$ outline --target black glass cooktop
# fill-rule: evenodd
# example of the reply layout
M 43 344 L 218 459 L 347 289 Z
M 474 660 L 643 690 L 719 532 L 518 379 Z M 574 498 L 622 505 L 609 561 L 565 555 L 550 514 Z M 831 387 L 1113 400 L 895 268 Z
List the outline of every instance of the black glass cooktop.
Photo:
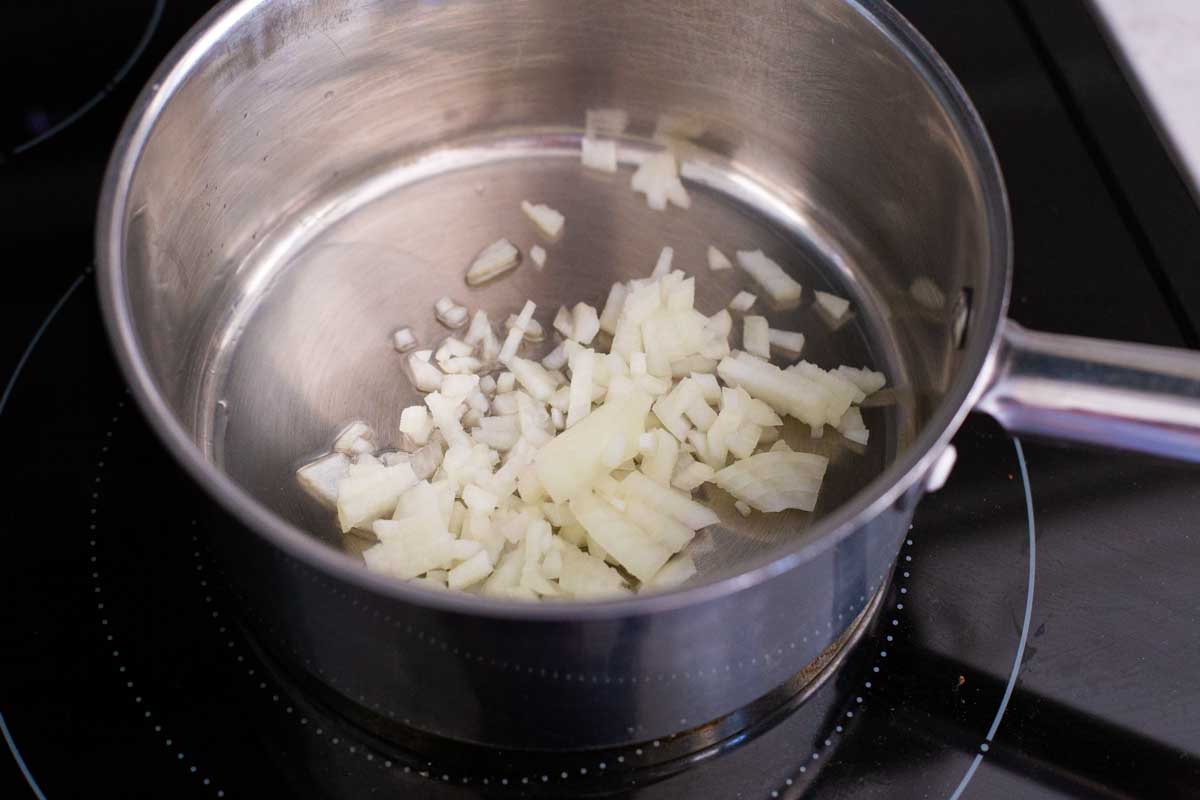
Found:
M 972 418 L 956 440 L 960 461 L 944 490 L 923 502 L 879 614 L 828 680 L 735 736 L 700 747 L 671 740 L 607 754 L 484 765 L 442 746 L 436 756 L 389 747 L 343 721 L 274 667 L 245 634 L 202 533 L 204 500 L 161 451 L 127 395 L 102 333 L 91 274 L 92 225 L 101 172 L 122 118 L 151 69 L 207 6 L 201 2 L 59 0 L 5 10 L 0 66 L 10 79 L 0 102 L 0 221 L 8 290 L 0 294 L 0 375 L 10 375 L 0 399 L 8 521 L 0 565 L 0 733 L 0 797 L 309 797 L 634 796 L 646 798 L 1189 797 L 1200 793 L 1200 528 L 1200 470 L 1144 458 L 1013 441 L 986 418 Z M 896 3 L 957 71 L 988 124 L 1008 182 L 1018 249 L 1012 315 L 1030 327 L 1194 348 L 1200 345 L 1200 216 L 1080 1 L 974 0 L 970 3 L 906 0 Z

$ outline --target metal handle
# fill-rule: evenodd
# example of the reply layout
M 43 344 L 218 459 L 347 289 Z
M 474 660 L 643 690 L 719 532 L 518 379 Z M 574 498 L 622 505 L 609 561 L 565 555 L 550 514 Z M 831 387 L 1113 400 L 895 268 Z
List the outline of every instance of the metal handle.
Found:
M 1200 463 L 1200 352 L 1030 331 L 1009 320 L 1002 329 L 1002 346 L 997 371 L 978 408 L 996 418 L 1008 430 L 1161 455 Z

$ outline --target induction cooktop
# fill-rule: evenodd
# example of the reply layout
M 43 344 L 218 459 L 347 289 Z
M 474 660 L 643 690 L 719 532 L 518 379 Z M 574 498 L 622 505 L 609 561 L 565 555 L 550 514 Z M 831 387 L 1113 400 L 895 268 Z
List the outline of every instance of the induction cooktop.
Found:
M 123 117 L 156 63 L 209 6 L 203 2 L 60 0 L 6 10 L 0 64 L 11 80 L 0 102 L 0 202 L 6 272 L 0 351 L 0 439 L 5 446 L 8 536 L 0 563 L 0 733 L 0 797 L 551 797 L 728 798 L 1189 797 L 1200 791 L 1200 609 L 1194 584 L 1200 572 L 1200 470 L 1138 456 L 1013 440 L 986 417 L 973 416 L 956 438 L 959 462 L 945 487 L 922 503 L 878 611 L 829 670 L 743 727 L 716 741 L 668 740 L 597 753 L 490 760 L 448 745 L 397 747 L 356 726 L 278 668 L 251 637 L 203 535 L 203 498 L 162 450 L 135 408 L 109 352 L 96 305 L 91 260 L 94 213 L 102 170 Z M 1033 328 L 1182 347 L 1200 348 L 1200 215 L 1081 0 L 975 0 L 971 3 L 903 0 L 894 2 L 956 70 L 988 125 L 1008 183 L 1017 250 L 1012 316 Z

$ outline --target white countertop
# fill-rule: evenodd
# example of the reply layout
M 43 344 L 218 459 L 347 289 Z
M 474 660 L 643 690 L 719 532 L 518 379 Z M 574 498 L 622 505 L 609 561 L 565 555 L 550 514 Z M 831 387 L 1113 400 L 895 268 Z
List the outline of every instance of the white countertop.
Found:
M 1153 116 L 1154 120 L 1178 165 L 1190 180 L 1193 196 L 1200 200 L 1200 0 L 1091 0 L 1100 20 Z

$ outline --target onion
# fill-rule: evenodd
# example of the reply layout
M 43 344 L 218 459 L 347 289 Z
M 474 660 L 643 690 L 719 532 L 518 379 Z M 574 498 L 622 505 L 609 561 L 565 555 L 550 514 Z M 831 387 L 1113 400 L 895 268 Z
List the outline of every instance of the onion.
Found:
M 831 321 L 835 323 L 841 321 L 846 314 L 849 308 L 849 301 L 845 299 L 829 293 L 819 291 L 815 292 L 816 303 L 819 309 L 826 313 Z
M 788 353 L 797 356 L 802 352 L 805 341 L 805 336 L 801 333 L 771 328 L 768 333 L 769 343 L 771 346 L 787 352 Z
M 350 460 L 344 453 L 334 452 L 306 465 L 298 470 L 297 474 L 299 482 L 306 491 L 323 504 L 331 508 L 336 507 L 338 492 L 338 483 L 349 472 Z
M 543 235 L 552 240 L 557 238 L 562 233 L 565 220 L 564 216 L 556 210 L 544 204 L 534 205 L 524 199 L 521 203 L 521 209 Z
M 510 242 L 506 239 L 502 238 L 485 247 L 476 257 L 468 269 L 466 276 L 466 283 L 470 286 L 477 286 L 516 268 L 520 262 L 520 251 Z
M 757 316 L 748 316 L 743 319 L 743 345 L 746 351 L 765 359 L 769 359 L 770 353 L 769 326 L 765 317 Z
M 654 268 L 651 274 L 651 278 L 660 278 L 670 273 L 674 254 L 673 248 L 669 247 L 663 247 L 659 255 Z
M 719 250 L 715 246 L 709 245 L 707 251 L 707 259 L 710 270 L 714 271 L 727 270 L 732 269 L 733 266 L 730 260 Z
M 417 346 L 417 341 L 410 327 L 402 327 L 394 332 L 392 339 L 394 349 L 398 352 L 405 353 Z
M 677 165 L 674 155 L 669 150 L 647 156 L 635 172 L 631 180 L 633 190 L 646 196 L 647 205 L 653 210 L 664 210 L 669 202 L 683 208 L 690 208 L 690 198 L 679 178 Z
M 428 441 L 433 429 L 432 420 L 425 406 L 411 406 L 404 409 L 401 413 L 399 429 L 405 435 L 417 446 L 424 446 Z
M 729 308 L 739 312 L 745 312 L 750 310 L 756 302 L 757 297 L 749 292 L 739 291 L 729 303 Z
M 617 158 L 616 141 L 586 137 L 581 140 L 581 161 L 583 166 L 605 172 L 612 173 L 617 172 Z
M 625 284 L 621 283 L 615 283 L 611 287 L 599 318 L 600 329 L 611 335 L 615 333 L 617 321 L 622 310 L 627 291 Z
M 444 296 L 435 302 L 435 317 L 443 324 L 451 328 L 458 328 L 466 323 L 468 316 L 468 310 L 448 297 Z
M 802 290 L 801 285 L 795 281 L 775 262 L 769 258 L 760 250 L 754 251 L 737 251 L 736 256 L 739 264 L 768 294 L 777 304 L 792 305 L 799 301 Z
M 539 270 L 543 268 L 545 264 L 547 255 L 545 249 L 536 244 L 531 247 L 529 252 L 531 259 Z

